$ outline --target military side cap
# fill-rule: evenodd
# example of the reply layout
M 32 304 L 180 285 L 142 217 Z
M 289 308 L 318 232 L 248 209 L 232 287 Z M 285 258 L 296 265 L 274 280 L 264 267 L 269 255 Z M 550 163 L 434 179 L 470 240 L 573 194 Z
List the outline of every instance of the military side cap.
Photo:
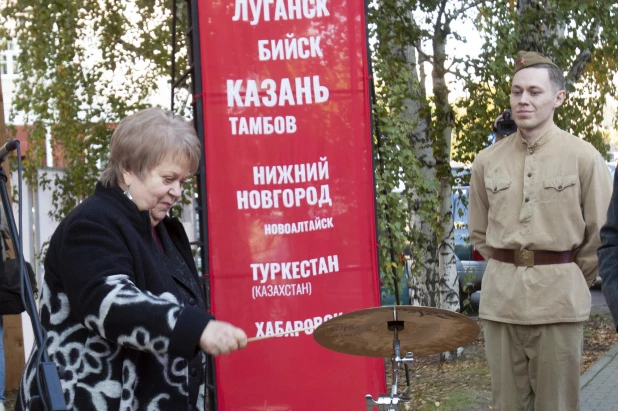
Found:
M 558 66 L 550 60 L 544 56 L 536 52 L 524 51 L 518 51 L 517 57 L 515 61 L 514 74 L 520 70 L 526 68 L 541 64 L 548 64 L 558 68 Z

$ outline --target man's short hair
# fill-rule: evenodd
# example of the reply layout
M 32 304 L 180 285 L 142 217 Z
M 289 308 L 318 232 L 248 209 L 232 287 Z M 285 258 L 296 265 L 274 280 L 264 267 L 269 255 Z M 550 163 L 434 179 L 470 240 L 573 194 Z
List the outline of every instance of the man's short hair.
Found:
M 548 71 L 550 81 L 556 92 L 561 90 L 565 90 L 565 79 L 563 73 L 559 68 L 554 65 L 550 64 L 539 64 L 530 67 L 537 68 L 546 68 Z

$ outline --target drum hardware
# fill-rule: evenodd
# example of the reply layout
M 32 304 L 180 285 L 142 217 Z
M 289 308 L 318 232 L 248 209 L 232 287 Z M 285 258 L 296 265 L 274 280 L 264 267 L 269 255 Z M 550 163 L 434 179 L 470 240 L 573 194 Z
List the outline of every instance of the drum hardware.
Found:
M 401 397 L 397 394 L 398 389 L 399 371 L 402 364 L 407 365 L 412 365 L 414 361 L 413 353 L 409 352 L 402 359 L 400 355 L 401 351 L 398 333 L 404 329 L 404 321 L 391 320 L 387 322 L 387 328 L 394 333 L 393 344 L 394 355 L 391 356 L 391 381 L 392 383 L 390 396 L 386 395 L 379 395 L 377 401 L 369 394 L 366 395 L 366 401 L 367 411 L 372 411 L 376 405 L 379 411 L 391 411 L 404 410 L 399 407 L 411 400 L 407 398 Z M 396 319 L 396 310 L 394 310 L 393 314 Z M 408 379 L 408 389 L 410 386 Z
M 316 328 L 314 338 L 318 343 L 328 349 L 347 354 L 374 357 L 391 357 L 392 384 L 390 395 L 379 395 L 376 401 L 370 394 L 365 395 L 367 411 L 371 411 L 377 406 L 379 411 L 404 411 L 404 404 L 409 402 L 411 398 L 403 397 L 410 387 L 408 380 L 408 387 L 398 396 L 398 375 L 402 365 L 406 368 L 414 363 L 414 355 L 429 355 L 449 351 L 468 344 L 476 339 L 480 331 L 479 327 L 474 321 L 463 315 L 450 311 L 436 308 L 411 306 L 390 306 L 365 309 L 344 314 L 327 321 Z M 406 352 L 405 356 L 401 358 L 401 352 Z
M 393 397 L 386 395 L 379 395 L 378 400 L 374 400 L 370 394 L 367 394 L 366 397 L 367 411 L 371 411 L 377 406 L 379 411 L 399 411 L 404 410 L 403 404 L 409 401 L 404 401 L 398 397 Z

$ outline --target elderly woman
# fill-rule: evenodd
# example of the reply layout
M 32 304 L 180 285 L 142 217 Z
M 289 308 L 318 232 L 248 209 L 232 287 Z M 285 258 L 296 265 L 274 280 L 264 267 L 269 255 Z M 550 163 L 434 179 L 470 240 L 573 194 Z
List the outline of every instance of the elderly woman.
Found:
M 204 408 L 205 359 L 204 352 L 216 355 L 229 353 L 246 345 L 246 333 L 230 324 L 215 320 L 206 311 L 206 303 L 187 237 L 180 222 L 166 214 L 181 196 L 183 183 L 197 171 L 201 151 L 200 144 L 192 127 L 185 120 L 158 109 L 151 108 L 136 113 L 122 120 L 113 133 L 108 166 L 101 176 L 94 194 L 73 210 L 60 224 L 51 239 L 45 262 L 45 274 L 40 304 L 41 321 L 48 334 L 47 348 L 52 361 L 61 367 L 61 384 L 68 410 L 195 410 Z M 38 390 L 32 367 L 37 353 L 33 352 L 23 375 L 16 409 L 29 409 Z

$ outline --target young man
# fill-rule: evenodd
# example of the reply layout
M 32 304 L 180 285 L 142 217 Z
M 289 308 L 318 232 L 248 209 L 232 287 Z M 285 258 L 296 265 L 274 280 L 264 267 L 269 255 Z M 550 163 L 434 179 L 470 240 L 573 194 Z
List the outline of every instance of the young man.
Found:
M 537 53 L 520 51 L 516 59 L 511 91 L 511 109 L 518 129 L 516 133 L 479 153 L 472 168 L 469 214 L 469 230 L 474 245 L 488 261 L 482 284 L 482 295 L 479 314 L 482 319 L 492 383 L 494 409 L 502 411 L 519 410 L 562 411 L 579 409 L 579 380 L 583 335 L 583 322 L 588 319 L 590 310 L 589 287 L 597 275 L 597 249 L 600 243 L 599 231 L 605 220 L 611 193 L 610 175 L 602 157 L 592 145 L 558 128 L 553 121 L 554 112 L 564 101 L 566 96 L 563 73 L 552 61 Z

